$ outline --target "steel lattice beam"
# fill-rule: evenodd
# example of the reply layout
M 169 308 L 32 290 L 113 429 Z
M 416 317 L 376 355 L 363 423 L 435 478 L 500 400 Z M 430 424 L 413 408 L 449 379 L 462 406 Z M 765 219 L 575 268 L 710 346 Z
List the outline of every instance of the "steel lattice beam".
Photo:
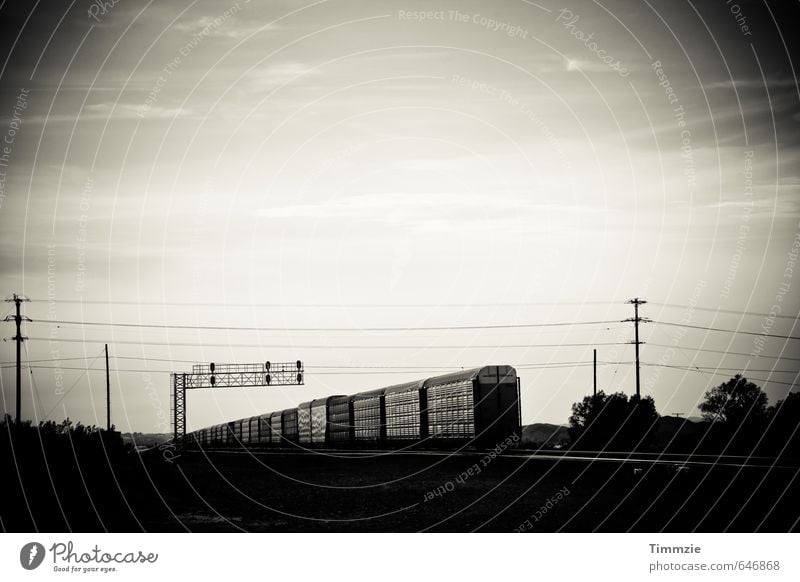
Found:
M 173 429 L 173 438 L 176 443 L 182 442 L 186 433 L 186 389 L 196 389 L 300 385 L 304 384 L 304 369 L 303 364 L 300 360 L 290 363 L 226 364 L 199 364 L 192 366 L 192 373 L 171 373 L 171 397 Z

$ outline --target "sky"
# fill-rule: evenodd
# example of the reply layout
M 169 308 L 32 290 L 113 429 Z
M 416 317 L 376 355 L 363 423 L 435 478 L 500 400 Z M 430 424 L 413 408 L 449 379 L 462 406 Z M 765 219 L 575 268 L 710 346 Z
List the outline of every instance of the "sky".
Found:
M 635 392 L 632 298 L 641 298 L 641 388 L 662 413 L 695 416 L 704 392 L 740 371 L 765 389 L 772 405 L 798 386 L 800 289 L 800 101 L 796 3 L 733 1 L 488 2 L 281 1 L 129 0 L 108 2 L 0 2 L 0 264 L 4 294 L 23 293 L 24 333 L 23 418 L 105 423 L 103 344 L 109 344 L 113 423 L 122 431 L 169 431 L 169 372 L 189 372 L 193 363 L 305 362 L 304 386 L 192 391 L 188 398 L 188 429 L 290 407 L 320 396 L 353 393 L 490 363 L 515 366 L 522 381 L 522 422 L 567 423 L 571 405 L 592 391 L 592 349 L 597 349 L 599 390 Z M 14 411 L 14 326 L 9 321 L 2 331 L 2 405 Z

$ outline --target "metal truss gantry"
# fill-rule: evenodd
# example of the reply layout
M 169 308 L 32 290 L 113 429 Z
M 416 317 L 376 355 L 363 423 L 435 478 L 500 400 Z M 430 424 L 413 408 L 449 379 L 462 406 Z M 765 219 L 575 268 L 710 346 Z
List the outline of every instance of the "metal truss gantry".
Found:
M 299 360 L 291 363 L 273 363 L 269 362 L 253 364 L 224 364 L 214 363 L 193 365 L 191 373 L 172 373 L 170 380 L 173 434 L 174 443 L 182 443 L 186 434 L 186 390 L 197 389 L 299 385 L 304 384 L 304 367 L 302 362 Z

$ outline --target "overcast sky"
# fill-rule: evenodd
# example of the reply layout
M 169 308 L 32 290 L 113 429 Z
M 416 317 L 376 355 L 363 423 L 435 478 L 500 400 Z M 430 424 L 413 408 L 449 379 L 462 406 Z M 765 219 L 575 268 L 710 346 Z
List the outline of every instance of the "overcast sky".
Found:
M 800 244 L 800 96 L 796 80 L 798 3 L 701 1 L 505 2 L 379 1 L 253 2 L 119 0 L 114 6 L 77 2 L 0 3 L 0 226 L 3 291 L 28 295 L 25 356 L 35 367 L 24 374 L 23 416 L 104 423 L 101 348 L 110 343 L 115 424 L 122 430 L 167 431 L 169 371 L 189 371 L 192 362 L 304 361 L 308 368 L 305 387 L 200 392 L 189 395 L 189 429 L 287 407 L 321 395 L 351 393 L 483 364 L 513 364 L 522 378 L 523 422 L 566 423 L 573 402 L 592 391 L 592 345 L 598 348 L 600 389 L 633 393 L 634 377 L 630 298 L 644 297 L 642 335 L 642 387 L 663 414 L 694 414 L 705 390 L 742 371 L 767 389 L 771 404 L 798 386 L 798 340 L 754 335 L 798 336 L 800 268 L 791 262 Z M 52 324 L 51 320 L 269 328 L 281 331 L 211 331 Z M 2 368 L 3 406 L 14 411 L 14 368 Z M 14 363 L 13 324 L 6 323 L 2 336 L 2 365 Z M 489 326 L 573 322 L 566 326 L 419 330 L 425 327 Z M 299 331 L 295 328 L 345 328 L 341 331 Z M 97 372 L 71 370 L 91 363 Z M 385 326 L 409 331 L 368 331 Z

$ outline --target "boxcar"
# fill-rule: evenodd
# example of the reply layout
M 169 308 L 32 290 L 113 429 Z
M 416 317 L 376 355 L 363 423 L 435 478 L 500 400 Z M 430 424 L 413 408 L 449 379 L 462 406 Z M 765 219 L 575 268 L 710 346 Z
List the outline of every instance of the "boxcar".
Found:
M 259 433 L 259 444 L 270 444 L 271 440 L 271 415 L 267 414 L 258 417 Z
M 282 412 L 279 411 L 271 413 L 270 417 L 270 425 L 271 431 L 270 444 L 280 445 L 283 444 L 282 429 Z
M 300 404 L 297 408 L 298 441 L 303 444 L 311 444 L 312 440 L 311 417 L 311 410 L 312 402 L 308 401 Z
M 344 444 L 352 442 L 354 433 L 353 414 L 352 397 L 348 396 L 332 396 L 328 405 L 328 421 L 327 425 L 328 431 L 327 441 L 336 444 Z
M 294 408 L 285 410 L 282 413 L 282 435 L 284 444 L 288 442 L 298 442 L 298 410 Z
M 250 418 L 246 418 L 241 421 L 240 427 L 240 439 L 242 444 L 247 445 L 251 444 L 250 425 Z
M 352 397 L 353 409 L 354 441 L 359 442 L 379 443 L 384 441 L 386 436 L 385 393 L 385 387 L 377 390 L 357 394 Z
M 385 389 L 385 397 L 386 439 L 390 441 L 399 441 L 422 440 L 428 438 L 427 397 L 423 380 L 396 385 Z
M 329 419 L 331 410 L 331 406 L 337 399 L 346 398 L 345 396 L 335 395 L 312 401 L 310 406 L 311 422 L 311 441 L 313 444 L 322 445 L 330 440 L 329 430 L 330 426 Z
M 520 429 L 519 393 L 515 369 L 509 366 L 489 366 L 427 379 L 423 385 L 426 391 L 428 419 L 430 438 L 438 440 L 460 440 L 470 441 L 478 447 L 493 446 Z

